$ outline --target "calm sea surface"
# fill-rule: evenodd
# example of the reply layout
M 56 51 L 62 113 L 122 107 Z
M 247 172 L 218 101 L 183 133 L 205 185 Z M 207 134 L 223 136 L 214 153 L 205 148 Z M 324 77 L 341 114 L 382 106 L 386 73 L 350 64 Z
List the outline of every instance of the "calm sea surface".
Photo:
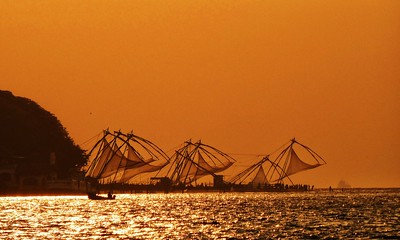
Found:
M 333 193 L 318 191 L 307 193 L 200 193 L 168 194 L 144 194 L 118 195 L 116 200 L 99 201 L 89 200 L 84 196 L 30 197 L 0 197 L 0 238 L 5 239 L 166 239 L 249 239 L 282 238 L 304 239 L 313 238 L 400 238 L 400 190 L 396 190 L 355 190 Z

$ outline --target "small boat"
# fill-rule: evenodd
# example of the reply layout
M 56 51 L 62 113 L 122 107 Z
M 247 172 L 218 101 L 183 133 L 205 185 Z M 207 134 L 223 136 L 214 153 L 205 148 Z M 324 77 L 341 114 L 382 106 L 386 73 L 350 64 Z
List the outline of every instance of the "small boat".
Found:
M 101 196 L 94 193 L 88 193 L 88 198 L 92 200 L 113 200 L 117 197 L 114 195 L 108 194 L 108 196 Z

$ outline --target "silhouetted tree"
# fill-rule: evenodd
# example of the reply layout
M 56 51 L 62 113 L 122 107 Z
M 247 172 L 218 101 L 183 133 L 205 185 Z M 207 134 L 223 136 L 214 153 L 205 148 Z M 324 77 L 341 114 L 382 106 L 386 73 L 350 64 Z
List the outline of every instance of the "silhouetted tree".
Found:
M 60 122 L 53 114 L 47 111 L 33 101 L 27 98 L 13 96 L 12 92 L 0 90 L 0 159 L 8 159 L 17 157 L 21 157 L 31 164 L 34 163 L 43 164 L 49 162 L 50 154 L 54 152 L 56 156 L 56 163 L 55 167 L 59 177 L 63 178 L 69 176 L 69 170 L 74 167 L 85 164 L 87 159 L 83 150 L 77 145 L 74 142 Z

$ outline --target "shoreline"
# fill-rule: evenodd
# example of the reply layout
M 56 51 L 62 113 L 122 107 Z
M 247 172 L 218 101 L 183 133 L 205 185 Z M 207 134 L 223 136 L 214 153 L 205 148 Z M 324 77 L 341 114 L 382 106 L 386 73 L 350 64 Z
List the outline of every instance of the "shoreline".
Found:
M 310 191 L 226 191 L 212 190 L 214 191 L 200 190 L 177 191 L 173 191 L 166 193 L 162 191 L 141 191 L 133 192 L 115 191 L 114 194 L 156 194 L 160 193 L 169 194 L 195 193 L 257 193 L 296 193 L 325 192 L 329 192 L 329 188 L 317 188 Z M 73 191 L 68 191 L 62 190 L 64 191 L 14 191 L 4 192 L 0 193 L 0 197 L 31 197 L 52 196 L 87 196 L 87 192 Z M 339 188 L 333 188 L 331 192 L 335 193 L 348 192 L 353 192 L 367 190 L 371 191 L 376 190 L 386 190 L 400 191 L 400 187 L 383 187 L 379 188 L 375 187 L 373 188 L 347 188 L 343 189 Z M 103 195 L 107 193 L 102 191 L 98 194 Z
M 53 190 L 49 191 L 43 190 L 39 190 L 41 191 L 12 191 L 2 192 L 0 193 L 0 197 L 18 197 L 37 196 L 84 196 L 88 194 L 86 192 L 76 191 L 71 191 L 65 190 L 59 191 Z

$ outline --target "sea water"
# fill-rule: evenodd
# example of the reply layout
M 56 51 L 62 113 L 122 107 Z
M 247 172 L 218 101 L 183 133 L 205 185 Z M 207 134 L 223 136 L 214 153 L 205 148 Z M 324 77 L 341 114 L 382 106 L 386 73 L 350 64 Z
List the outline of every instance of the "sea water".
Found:
M 117 195 L 117 200 L 90 200 L 83 196 L 0 197 L 0 238 L 5 239 L 264 239 L 287 238 L 297 239 L 322 238 L 343 238 L 347 239 L 372 238 L 400 238 L 400 189 L 375 190 L 322 191 L 315 191 L 303 193 L 203 193 L 135 194 Z

